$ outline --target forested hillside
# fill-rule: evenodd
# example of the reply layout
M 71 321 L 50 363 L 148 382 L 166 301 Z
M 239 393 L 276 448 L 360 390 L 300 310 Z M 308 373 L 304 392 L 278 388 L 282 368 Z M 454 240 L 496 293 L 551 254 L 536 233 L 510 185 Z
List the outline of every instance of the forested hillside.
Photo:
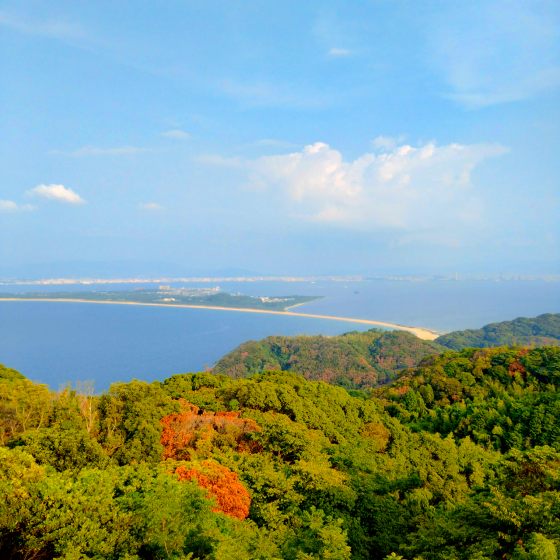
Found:
M 214 368 L 214 373 L 223 373 L 236 378 L 245 377 L 255 373 L 269 370 L 296 371 L 311 380 L 321 380 L 348 388 L 364 388 L 373 387 L 394 378 L 396 372 L 404 368 L 414 366 L 427 356 L 439 353 L 446 349 L 435 343 L 421 340 L 411 334 L 400 331 L 384 331 L 373 329 L 365 332 L 352 332 L 337 336 L 272 336 L 259 341 L 250 341 L 241 345 L 218 361 Z
M 406 371 L 396 382 L 374 391 L 370 398 L 354 398 L 344 389 L 288 372 L 271 372 L 240 379 L 209 373 L 176 375 L 160 383 L 134 382 L 114 384 L 107 393 L 97 396 L 67 390 L 55 393 L 7 369 L 0 369 L 0 559 L 50 558 L 271 560 L 426 559 L 556 559 L 560 548 L 560 415 L 560 348 L 518 349 L 505 348 L 451 352 L 426 358 L 420 368 Z
M 548 313 L 534 318 L 518 318 L 514 320 L 490 324 L 479 329 L 456 331 L 439 337 L 435 340 L 440 344 L 449 348 L 457 350 L 469 347 L 490 347 L 510 345 L 527 346 L 560 345 L 560 314 L 552 314 Z
M 534 318 L 519 318 L 512 321 L 489 324 L 478 330 L 455 331 L 439 337 L 433 342 L 424 341 L 404 331 L 383 331 L 375 329 L 364 332 L 352 332 L 337 336 L 272 336 L 259 341 L 251 341 L 244 343 L 219 360 L 212 370 L 216 373 L 222 373 L 235 378 L 247 377 L 255 373 L 271 370 L 294 371 L 311 380 L 321 380 L 350 389 L 367 389 L 381 385 L 392 379 L 403 369 L 416 366 L 427 356 L 438 354 L 450 348 L 456 350 L 470 347 L 527 346 L 560 345 L 560 314 L 547 314 Z

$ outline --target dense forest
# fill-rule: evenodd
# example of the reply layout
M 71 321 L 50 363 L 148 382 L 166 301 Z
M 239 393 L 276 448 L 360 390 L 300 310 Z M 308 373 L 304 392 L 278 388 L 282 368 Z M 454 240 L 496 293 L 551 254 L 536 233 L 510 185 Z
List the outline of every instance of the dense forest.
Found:
M 95 395 L 85 387 L 54 392 L 7 368 L 0 368 L 0 557 L 18 559 L 206 559 L 227 560 L 469 559 L 556 560 L 560 546 L 560 408 L 560 347 L 503 348 L 473 349 L 427 356 L 417 368 L 404 370 L 395 381 L 373 391 L 350 394 L 345 389 L 289 372 L 264 372 L 245 379 L 210 373 L 176 375 L 162 382 L 116 383 L 105 394 Z
M 235 377 L 246 377 L 256 373 L 268 370 L 295 371 L 312 380 L 321 380 L 351 389 L 361 389 L 376 386 L 394 377 L 396 372 L 402 369 L 414 366 L 427 356 L 440 353 L 446 349 L 435 343 L 421 340 L 412 334 L 401 331 L 387 331 L 372 329 L 365 332 L 352 332 L 337 336 L 272 336 L 259 341 L 250 341 L 243 344 L 217 362 L 212 371 Z
M 549 313 L 533 318 L 526 318 L 522 317 L 515 320 L 489 324 L 479 329 L 457 331 L 441 336 L 436 339 L 438 343 L 452 349 L 458 350 L 469 347 L 490 347 L 510 345 L 529 346 L 560 345 L 560 313 L 554 314 Z
M 337 336 L 272 336 L 259 341 L 250 341 L 242 344 L 217 362 L 213 371 L 235 377 L 246 377 L 256 373 L 268 370 L 296 371 L 311 380 L 321 380 L 351 389 L 365 389 L 381 385 L 394 378 L 402 370 L 419 364 L 425 357 L 443 352 L 450 348 L 456 350 L 471 347 L 490 347 L 514 345 L 527 346 L 560 345 L 560 314 L 546 314 L 535 318 L 519 318 L 512 321 L 490 324 L 478 330 L 457 331 L 438 337 L 434 342 L 424 341 L 406 332 L 373 329 L 366 332 L 352 332 Z

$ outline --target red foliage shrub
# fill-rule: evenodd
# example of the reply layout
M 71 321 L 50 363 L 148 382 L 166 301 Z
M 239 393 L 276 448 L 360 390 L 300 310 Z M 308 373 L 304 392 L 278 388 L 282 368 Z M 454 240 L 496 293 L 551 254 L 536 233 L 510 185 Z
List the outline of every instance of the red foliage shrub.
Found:
M 216 498 L 217 504 L 214 510 L 239 519 L 244 519 L 248 516 L 251 500 L 249 493 L 241 483 L 236 473 L 221 465 L 213 461 L 203 461 L 198 468 L 188 468 L 185 466 L 178 467 L 175 472 L 180 480 L 195 480 L 199 486 L 208 490 L 209 494 Z
M 240 451 L 256 452 L 256 445 L 247 435 L 261 429 L 254 420 L 240 418 L 240 413 L 234 411 L 212 412 L 201 411 L 198 407 L 181 399 L 181 412 L 168 415 L 161 420 L 162 429 L 161 442 L 164 448 L 164 459 L 170 458 L 182 460 L 191 458 L 190 451 L 216 446 L 224 446 L 233 447 Z

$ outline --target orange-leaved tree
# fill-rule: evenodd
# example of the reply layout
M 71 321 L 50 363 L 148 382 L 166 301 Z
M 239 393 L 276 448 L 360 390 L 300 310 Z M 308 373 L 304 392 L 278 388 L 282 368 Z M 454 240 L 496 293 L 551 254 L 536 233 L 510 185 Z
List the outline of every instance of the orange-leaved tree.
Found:
M 179 466 L 175 472 L 180 480 L 195 480 L 199 486 L 208 490 L 209 494 L 216 499 L 217 505 L 214 510 L 239 519 L 244 519 L 248 516 L 251 500 L 249 493 L 239 480 L 237 474 L 226 467 L 219 464 L 214 461 L 206 460 L 193 467 Z
M 164 448 L 164 459 L 188 460 L 192 458 L 192 451 L 196 450 L 196 456 L 209 455 L 213 447 L 232 447 L 240 451 L 255 451 L 256 444 L 248 435 L 261 429 L 253 419 L 239 418 L 239 412 L 224 412 L 202 411 L 196 406 L 182 399 L 180 399 L 181 411 L 164 417 L 161 421 L 162 426 L 161 443 Z

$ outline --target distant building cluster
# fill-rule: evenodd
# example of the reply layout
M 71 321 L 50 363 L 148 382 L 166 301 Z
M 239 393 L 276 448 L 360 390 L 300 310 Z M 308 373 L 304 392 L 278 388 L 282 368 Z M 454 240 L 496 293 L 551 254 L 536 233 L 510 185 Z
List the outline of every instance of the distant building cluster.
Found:
M 194 297 L 201 297 L 214 295 L 220 292 L 220 287 L 218 286 L 210 288 L 185 288 L 173 287 L 169 285 L 160 285 L 157 290 L 163 294 L 171 296 Z M 168 300 L 171 298 L 167 298 L 162 301 Z M 174 297 L 170 299 L 174 301 Z

